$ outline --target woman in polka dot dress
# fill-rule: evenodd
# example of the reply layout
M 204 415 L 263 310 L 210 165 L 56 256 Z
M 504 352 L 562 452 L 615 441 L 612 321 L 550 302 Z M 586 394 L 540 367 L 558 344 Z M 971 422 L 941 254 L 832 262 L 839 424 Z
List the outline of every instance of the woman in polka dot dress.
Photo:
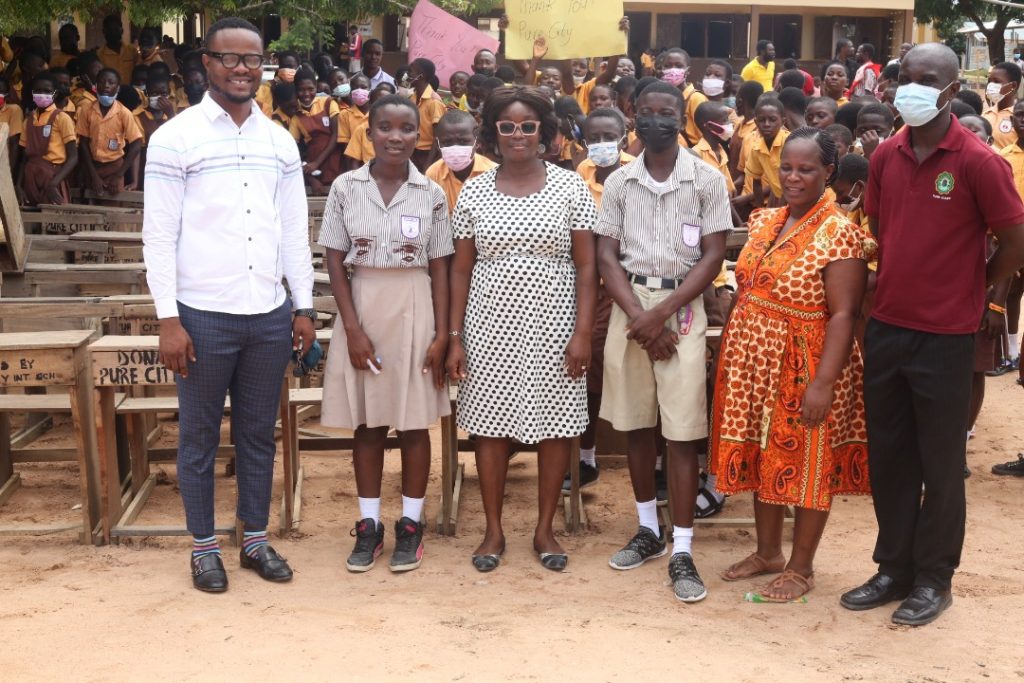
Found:
M 480 572 L 496 569 L 505 545 L 500 516 L 511 441 L 539 444 L 539 516 L 533 544 L 545 568 L 563 571 L 568 559 L 553 535 L 552 522 L 570 455 L 570 438 L 582 434 L 587 424 L 585 368 L 589 362 L 597 283 L 593 229 L 597 209 L 585 183 L 578 175 L 541 160 L 540 156 L 558 132 L 550 101 L 532 87 L 512 87 L 495 90 L 484 105 L 481 140 L 501 158 L 500 166 L 467 182 L 461 192 L 452 218 L 456 250 L 451 273 L 451 335 L 447 365 L 451 378 L 460 381 L 457 415 L 458 426 L 477 436 L 476 459 L 487 524 L 485 537 L 472 559 Z
M 789 137 L 782 151 L 780 176 L 786 207 L 753 212 L 749 221 L 749 240 L 736 263 L 737 297 L 723 336 L 713 404 L 710 453 L 719 491 L 727 494 L 753 490 L 758 550 L 722 573 L 724 580 L 741 580 L 764 574 L 781 574 L 763 590 L 763 598 L 787 602 L 813 589 L 813 560 L 835 494 L 869 493 L 866 422 L 864 416 L 862 355 L 853 338 L 854 322 L 859 312 L 867 280 L 867 261 L 876 243 L 860 226 L 847 221 L 825 190 L 839 160 L 832 139 L 816 129 L 801 128 Z M 785 505 L 796 506 L 793 548 L 788 564 L 781 549 Z

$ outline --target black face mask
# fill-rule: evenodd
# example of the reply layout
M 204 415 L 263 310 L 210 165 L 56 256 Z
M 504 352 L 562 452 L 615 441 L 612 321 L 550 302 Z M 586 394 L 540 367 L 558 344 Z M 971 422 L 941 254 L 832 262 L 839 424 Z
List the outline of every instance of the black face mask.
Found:
M 495 73 L 495 69 L 479 69 L 474 66 L 473 71 L 478 74 L 489 77 L 493 77 Z
M 666 116 L 640 116 L 636 118 L 635 127 L 636 132 L 647 148 L 654 152 L 661 152 L 667 150 L 674 144 L 678 144 L 678 138 L 680 127 L 678 122 L 675 118 Z

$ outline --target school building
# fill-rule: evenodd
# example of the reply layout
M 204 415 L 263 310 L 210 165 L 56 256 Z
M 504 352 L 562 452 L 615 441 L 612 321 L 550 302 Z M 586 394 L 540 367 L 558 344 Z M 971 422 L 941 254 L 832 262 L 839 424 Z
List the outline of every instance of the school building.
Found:
M 766 38 L 774 43 L 778 60 L 794 57 L 804 68 L 832 59 L 837 40 L 848 37 L 855 45 L 866 42 L 876 46 L 876 61 L 884 62 L 897 53 L 900 43 L 915 40 L 914 0 L 815 0 L 814 6 L 767 0 L 754 4 L 740 4 L 726 0 L 703 0 L 699 2 L 682 2 L 678 0 L 647 0 L 643 2 L 624 2 L 631 23 L 630 54 L 639 54 L 645 47 L 663 48 L 677 46 L 686 49 L 696 63 L 713 58 L 728 59 L 738 67 L 754 58 L 756 41 Z

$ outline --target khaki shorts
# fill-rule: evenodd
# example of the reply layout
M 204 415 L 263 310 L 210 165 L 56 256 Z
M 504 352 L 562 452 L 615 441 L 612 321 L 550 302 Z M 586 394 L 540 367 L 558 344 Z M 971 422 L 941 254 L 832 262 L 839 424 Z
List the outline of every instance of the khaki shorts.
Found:
M 603 390 L 600 417 L 610 422 L 617 431 L 627 431 L 656 427 L 660 414 L 662 434 L 670 441 L 692 441 L 706 438 L 708 434 L 706 386 L 706 332 L 707 324 L 702 297 L 698 296 L 690 305 L 693 315 L 689 332 L 679 337 L 676 354 L 667 360 L 652 362 L 647 353 L 636 341 L 627 340 L 625 329 L 629 319 L 617 304 L 613 304 L 605 349 Z M 633 284 L 633 290 L 644 310 L 648 310 L 672 294 L 672 290 L 653 290 Z M 678 325 L 676 316 L 671 316 L 665 324 L 673 329 Z

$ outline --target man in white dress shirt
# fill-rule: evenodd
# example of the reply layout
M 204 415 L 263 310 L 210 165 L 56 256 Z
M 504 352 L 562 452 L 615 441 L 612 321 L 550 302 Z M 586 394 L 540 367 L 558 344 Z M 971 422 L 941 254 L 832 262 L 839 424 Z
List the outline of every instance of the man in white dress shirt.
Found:
M 214 533 L 214 467 L 226 395 L 230 392 L 232 428 L 236 443 L 237 517 L 245 525 L 240 564 L 272 582 L 292 579 L 291 567 L 266 542 L 275 450 L 274 429 L 283 378 L 293 349 L 308 350 L 315 339 L 312 303 L 313 273 L 308 239 L 307 208 L 298 150 L 292 136 L 261 113 L 253 98 L 261 77 L 263 42 L 258 30 L 246 20 L 226 17 L 209 28 L 203 62 L 208 74 L 209 90 L 200 103 L 182 112 L 154 133 L 148 147 L 143 238 L 148 281 L 161 322 L 160 360 L 178 376 L 180 427 L 177 468 L 187 524 L 194 543 L 190 564 L 195 588 L 212 593 L 227 590 L 227 577 Z M 287 278 L 290 298 L 281 282 Z

